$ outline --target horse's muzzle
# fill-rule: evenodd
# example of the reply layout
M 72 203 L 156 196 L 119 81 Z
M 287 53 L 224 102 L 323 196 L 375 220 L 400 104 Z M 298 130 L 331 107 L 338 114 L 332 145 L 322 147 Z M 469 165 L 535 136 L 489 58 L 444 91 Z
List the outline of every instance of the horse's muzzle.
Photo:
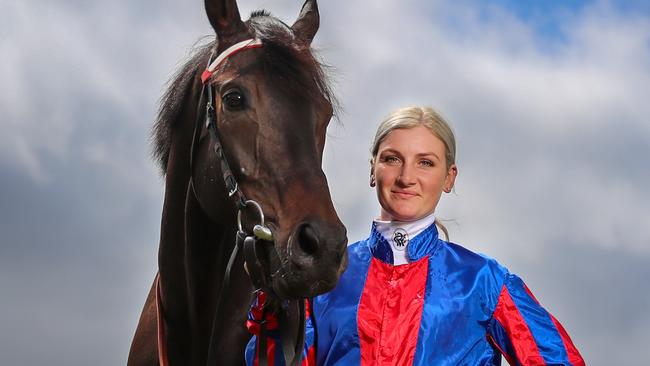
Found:
M 303 298 L 316 296 L 334 288 L 341 274 L 347 266 L 347 239 L 345 227 L 340 222 L 336 224 L 329 224 L 319 221 L 310 221 L 299 224 L 289 238 L 287 244 L 286 257 L 282 262 L 284 275 L 273 279 L 273 287 L 275 292 L 282 297 L 291 298 Z

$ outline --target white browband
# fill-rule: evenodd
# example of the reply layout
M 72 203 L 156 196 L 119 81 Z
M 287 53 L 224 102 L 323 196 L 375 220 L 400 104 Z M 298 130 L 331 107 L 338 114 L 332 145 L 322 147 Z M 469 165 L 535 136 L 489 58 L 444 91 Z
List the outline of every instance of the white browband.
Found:
M 233 45 L 225 50 L 216 57 L 208 66 L 201 76 L 202 82 L 205 84 L 207 80 L 208 80 L 227 58 L 237 53 L 246 49 L 253 48 L 257 48 L 262 47 L 262 41 L 259 39 L 248 39 Z

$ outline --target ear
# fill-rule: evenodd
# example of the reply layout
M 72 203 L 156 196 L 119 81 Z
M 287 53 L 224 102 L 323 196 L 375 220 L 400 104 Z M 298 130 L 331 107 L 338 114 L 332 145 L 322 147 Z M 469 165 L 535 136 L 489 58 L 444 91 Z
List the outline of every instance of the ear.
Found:
M 320 18 L 316 0 L 306 0 L 302 8 L 298 18 L 291 27 L 293 32 L 296 37 L 309 46 L 318 31 Z
M 449 169 L 444 183 L 443 189 L 446 193 L 450 193 L 453 189 L 458 172 L 457 166 L 454 164 L 452 164 Z
M 376 185 L 376 180 L 374 172 L 374 159 L 371 159 L 370 162 L 370 179 L 369 183 L 370 187 L 375 187 Z
M 244 32 L 246 28 L 240 17 L 239 11 L 237 5 L 236 0 L 205 0 L 205 6 L 207 15 L 210 22 L 217 35 L 220 42 L 224 41 L 228 42 L 228 39 L 237 33 Z

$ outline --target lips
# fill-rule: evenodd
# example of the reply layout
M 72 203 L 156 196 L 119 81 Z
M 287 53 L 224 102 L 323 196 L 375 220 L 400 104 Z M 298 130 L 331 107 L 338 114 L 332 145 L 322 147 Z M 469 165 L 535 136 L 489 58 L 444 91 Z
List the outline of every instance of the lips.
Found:
M 416 196 L 418 195 L 414 192 L 406 191 L 391 191 L 391 192 L 395 197 L 403 199 L 408 199 Z

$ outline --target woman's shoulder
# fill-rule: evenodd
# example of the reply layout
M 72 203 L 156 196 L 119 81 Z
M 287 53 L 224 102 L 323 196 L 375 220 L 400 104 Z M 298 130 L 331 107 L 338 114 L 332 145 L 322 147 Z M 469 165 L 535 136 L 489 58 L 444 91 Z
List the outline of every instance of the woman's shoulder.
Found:
M 464 267 L 480 269 L 484 268 L 496 274 L 501 274 L 505 277 L 509 270 L 495 259 L 495 258 L 483 253 L 475 252 L 459 244 L 448 242 L 443 240 L 444 245 L 442 246 L 446 252 L 447 256 L 450 256 L 452 261 L 455 261 Z M 450 258 L 445 259 L 450 261 Z
M 462 245 L 455 243 L 451 242 L 443 241 L 445 249 L 450 253 L 464 261 L 468 264 L 481 265 L 488 265 L 492 267 L 496 270 L 505 270 L 507 269 L 503 266 L 493 257 L 483 253 L 473 251 Z
M 475 252 L 459 244 L 443 241 L 444 261 L 452 266 L 457 266 L 457 269 L 464 272 L 473 272 L 477 275 L 486 275 L 493 279 L 495 287 L 500 288 L 509 272 L 508 269 L 494 258 L 486 254 Z

